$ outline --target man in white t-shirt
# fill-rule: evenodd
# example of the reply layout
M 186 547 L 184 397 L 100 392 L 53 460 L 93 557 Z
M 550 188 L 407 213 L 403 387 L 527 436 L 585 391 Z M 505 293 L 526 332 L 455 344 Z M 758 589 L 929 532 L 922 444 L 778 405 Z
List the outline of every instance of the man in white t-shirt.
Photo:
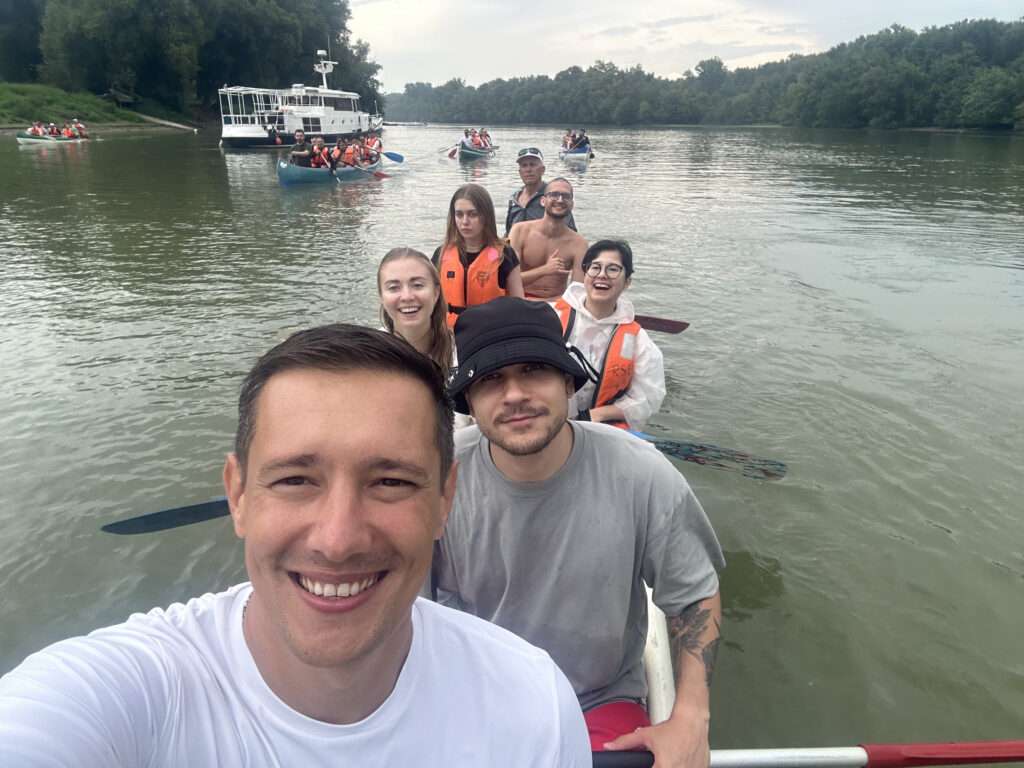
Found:
M 224 480 L 236 534 L 243 539 L 250 583 L 129 618 L 127 622 L 46 647 L 0 680 L 0 766 L 516 766 L 584 768 L 592 763 L 584 722 L 571 686 L 546 653 L 496 626 L 416 597 L 429 569 L 433 542 L 441 535 L 455 490 L 451 409 L 439 368 L 395 335 L 354 326 L 333 325 L 296 333 L 262 357 L 242 383 L 235 449 L 225 463 Z

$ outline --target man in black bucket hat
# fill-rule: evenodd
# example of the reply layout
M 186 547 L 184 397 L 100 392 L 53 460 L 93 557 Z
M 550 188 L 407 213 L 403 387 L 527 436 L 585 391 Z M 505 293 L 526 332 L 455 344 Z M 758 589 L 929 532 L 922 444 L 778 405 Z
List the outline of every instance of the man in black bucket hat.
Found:
M 505 297 L 465 310 L 454 327 L 461 365 L 448 384 L 457 411 L 474 415 L 477 424 L 457 433 L 458 484 L 446 530 L 433 559 L 432 584 L 438 599 L 503 626 L 548 651 L 572 683 L 588 721 L 592 750 L 650 748 L 659 764 L 703 768 L 708 764 L 709 685 L 719 639 L 720 611 L 717 570 L 724 566 L 721 550 L 704 511 L 681 474 L 649 444 L 616 427 L 568 421 L 568 399 L 588 378 L 575 350 L 564 343 L 557 314 L 545 303 Z M 667 722 L 651 726 L 643 704 L 647 692 L 642 661 L 647 624 L 646 583 L 654 589 L 654 602 L 667 614 L 676 668 L 676 703 Z

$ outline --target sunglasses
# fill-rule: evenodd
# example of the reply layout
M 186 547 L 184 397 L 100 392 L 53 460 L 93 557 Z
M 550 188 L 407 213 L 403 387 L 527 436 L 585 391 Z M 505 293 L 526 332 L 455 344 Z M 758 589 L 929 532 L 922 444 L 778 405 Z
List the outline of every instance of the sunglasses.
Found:
M 517 157 L 523 157 L 529 154 L 541 154 L 541 152 L 538 148 L 530 147 L 519 150 Z

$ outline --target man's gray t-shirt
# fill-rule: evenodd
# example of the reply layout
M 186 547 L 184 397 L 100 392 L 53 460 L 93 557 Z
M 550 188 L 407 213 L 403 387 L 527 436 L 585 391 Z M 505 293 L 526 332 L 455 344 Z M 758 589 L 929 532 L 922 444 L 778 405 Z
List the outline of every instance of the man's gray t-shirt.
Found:
M 459 470 L 455 501 L 433 564 L 439 600 L 494 622 L 547 651 L 569 678 L 584 710 L 617 699 L 641 699 L 647 694 L 642 660 L 647 628 L 645 581 L 653 587 L 655 603 L 670 616 L 718 591 L 717 569 L 724 567 L 722 552 L 705 513 L 685 479 L 653 446 L 619 429 L 602 424 L 571 422 L 575 441 L 567 462 L 554 476 L 540 483 L 511 482 L 502 475 L 491 459 L 488 442 L 475 426 L 459 430 L 455 441 Z

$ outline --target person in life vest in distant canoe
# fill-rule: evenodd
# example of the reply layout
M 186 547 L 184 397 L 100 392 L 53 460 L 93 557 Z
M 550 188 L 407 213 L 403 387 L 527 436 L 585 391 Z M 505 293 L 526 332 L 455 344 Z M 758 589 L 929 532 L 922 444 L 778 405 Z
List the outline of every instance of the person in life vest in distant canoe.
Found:
M 481 144 L 483 148 L 491 148 L 493 145 L 490 135 L 486 129 L 481 129 L 480 134 Z
M 659 410 L 666 394 L 663 357 L 659 349 L 635 320 L 632 302 L 622 295 L 629 286 L 634 269 L 632 252 L 626 241 L 600 240 L 589 247 L 583 258 L 584 283 L 572 282 L 554 306 L 559 315 L 566 341 L 581 350 L 598 375 L 598 383 L 588 382 L 572 396 L 569 411 L 578 420 L 608 423 L 623 428 L 642 430 L 650 417 Z
M 351 138 L 343 149 L 340 161 L 340 165 L 354 167 L 361 166 L 363 157 L 361 144 L 358 138 Z
M 59 134 L 64 138 L 77 138 L 70 125 L 66 120 Z
M 456 191 L 449 204 L 445 244 L 434 251 L 432 261 L 440 273 L 442 289 L 449 308 L 448 319 L 449 326 L 453 327 L 457 316 L 467 307 L 485 303 L 500 296 L 524 296 L 519 260 L 514 250 L 498 237 L 493 203 L 486 189 L 478 184 L 465 184 Z
M 483 147 L 482 141 L 478 132 L 474 129 L 471 133 L 471 142 L 473 147 L 479 149 Z
M 71 127 L 79 138 L 85 139 L 89 138 L 86 126 L 77 118 L 72 118 Z
M 366 161 L 370 164 L 376 163 L 379 159 L 382 151 L 382 142 L 379 135 L 375 132 L 370 132 L 366 137 L 364 141 L 363 148 Z
M 311 167 L 316 168 L 327 168 L 331 167 L 331 162 L 330 151 L 326 146 L 324 140 L 321 136 L 316 136 L 313 140 L 313 145 L 311 150 L 310 163 Z
M 45 134 L 44 128 L 40 122 L 36 121 L 25 131 L 30 135 L 39 136 L 44 136 Z

